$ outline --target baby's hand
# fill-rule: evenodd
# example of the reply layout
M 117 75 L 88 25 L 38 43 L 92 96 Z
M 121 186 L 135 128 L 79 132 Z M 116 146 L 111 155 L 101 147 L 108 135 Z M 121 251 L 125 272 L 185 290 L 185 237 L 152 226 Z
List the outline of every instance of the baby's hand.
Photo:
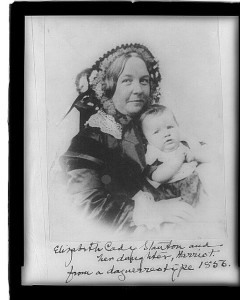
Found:
M 195 157 L 194 159 L 194 154 L 193 153 L 188 147 L 185 153 L 186 161 L 189 162 L 194 161 Z

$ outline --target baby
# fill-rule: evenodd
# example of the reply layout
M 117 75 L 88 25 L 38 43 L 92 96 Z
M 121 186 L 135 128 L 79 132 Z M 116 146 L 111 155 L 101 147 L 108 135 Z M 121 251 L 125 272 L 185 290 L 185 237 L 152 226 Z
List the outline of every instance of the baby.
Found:
M 174 115 L 168 108 L 162 105 L 154 105 L 144 113 L 143 114 L 140 119 L 143 133 L 147 141 L 146 160 L 147 166 L 144 172 L 147 179 L 157 190 L 159 194 L 159 199 L 170 199 L 180 197 L 180 199 L 194 207 L 196 206 L 199 200 L 199 195 L 201 183 L 196 170 L 198 163 L 209 162 L 210 158 L 209 152 L 206 146 L 199 143 L 192 143 L 181 140 L 179 127 Z

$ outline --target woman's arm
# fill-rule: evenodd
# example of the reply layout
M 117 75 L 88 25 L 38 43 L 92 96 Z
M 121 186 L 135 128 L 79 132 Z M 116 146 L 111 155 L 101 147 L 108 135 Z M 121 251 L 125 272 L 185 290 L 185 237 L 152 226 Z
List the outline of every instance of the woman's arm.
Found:
M 67 186 L 68 190 L 77 206 L 84 212 L 88 218 L 106 224 L 114 229 L 118 229 L 126 231 L 131 231 L 135 229 L 134 216 L 139 215 L 139 209 L 136 209 L 135 204 L 142 197 L 145 199 L 146 192 L 153 194 L 155 190 L 148 182 L 139 184 L 140 188 L 135 184 L 131 184 L 132 188 L 127 192 L 124 188 L 116 193 L 114 186 L 110 183 L 109 188 L 102 176 L 105 163 L 109 162 L 109 156 L 104 147 L 104 141 L 101 140 L 101 136 L 96 135 L 94 138 L 87 136 L 81 136 L 74 138 L 68 150 L 60 159 L 62 166 L 65 171 L 68 178 Z M 153 205 L 146 209 L 140 209 L 141 221 L 146 225 L 148 218 L 155 223 L 160 224 L 162 217 L 161 213 L 155 214 L 155 206 Z M 129 181 L 133 180 L 130 173 L 124 173 L 125 181 Z M 181 215 L 182 211 L 176 211 L 176 215 Z M 157 206 L 161 212 L 161 206 L 159 203 Z M 142 188 L 142 194 L 137 192 Z M 133 196 L 138 194 L 137 199 Z M 162 213 L 165 214 L 163 208 Z
M 106 189 L 105 191 L 104 185 L 101 181 L 99 175 L 97 171 L 92 169 L 76 169 L 68 172 L 69 179 L 67 184 L 68 188 L 68 192 L 74 197 L 75 203 L 82 211 L 84 211 L 88 219 L 92 219 L 96 221 L 101 221 L 109 225 L 114 228 L 123 227 L 127 227 L 128 229 L 134 224 L 131 224 L 132 220 L 132 212 L 134 208 L 134 201 L 121 195 L 121 197 L 116 195 L 111 195 Z
M 87 132 L 83 132 L 74 137 L 69 148 L 65 154 L 60 157 L 60 162 L 64 171 L 67 176 L 67 185 L 68 193 L 71 194 L 76 205 L 84 211 L 87 217 L 105 223 L 115 228 L 124 227 L 129 229 L 132 225 L 132 212 L 134 208 L 134 202 L 123 190 L 122 194 L 118 193 L 111 193 L 106 186 L 105 178 L 103 178 L 103 171 L 106 167 L 107 157 L 109 161 L 109 156 L 104 141 L 104 137 L 96 131 L 92 130 Z

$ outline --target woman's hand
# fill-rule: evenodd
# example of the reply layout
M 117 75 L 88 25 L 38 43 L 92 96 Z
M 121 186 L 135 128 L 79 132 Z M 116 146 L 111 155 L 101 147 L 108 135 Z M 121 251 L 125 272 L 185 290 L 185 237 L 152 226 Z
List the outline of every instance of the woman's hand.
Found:
M 152 206 L 154 203 L 154 199 L 152 195 L 150 193 L 144 192 L 140 190 L 137 194 L 136 193 L 132 199 L 136 202 L 135 203 L 133 214 L 133 220 L 136 226 L 147 225 L 151 220 Z
M 153 216 L 156 220 L 160 219 L 161 223 L 166 222 L 171 223 L 175 223 L 188 222 L 193 220 L 194 218 L 194 210 L 192 206 L 182 201 L 180 201 L 180 198 L 173 198 L 171 199 L 165 200 L 161 200 L 158 202 L 154 202 L 153 212 Z
M 135 206 L 133 216 L 134 223 L 138 226 L 143 225 L 147 226 L 149 230 L 150 229 L 158 227 L 161 224 L 165 222 L 168 223 L 174 223 L 189 222 L 194 219 L 194 209 L 188 204 L 184 202 L 180 201 L 180 198 L 175 198 L 166 200 L 162 200 L 158 202 L 154 202 L 154 199 L 150 200 L 151 197 L 148 195 L 143 195 L 146 194 L 142 192 L 136 196 L 139 201 L 135 201 Z

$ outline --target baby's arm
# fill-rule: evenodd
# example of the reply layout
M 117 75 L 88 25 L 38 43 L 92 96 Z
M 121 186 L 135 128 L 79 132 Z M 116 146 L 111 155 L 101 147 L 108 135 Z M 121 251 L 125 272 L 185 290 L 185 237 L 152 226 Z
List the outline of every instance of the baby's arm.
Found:
M 161 183 L 166 182 L 170 180 L 176 173 L 179 170 L 183 163 L 185 159 L 185 152 L 180 149 L 178 150 L 180 151 L 174 151 L 169 157 L 169 159 L 165 160 L 162 164 L 158 166 L 156 170 L 152 173 L 152 180 Z
M 212 161 L 213 159 L 213 151 L 211 151 L 210 147 L 207 145 L 206 144 L 202 145 L 199 143 L 195 143 L 191 145 L 190 144 L 191 150 L 189 149 L 186 153 L 186 158 L 188 162 L 195 160 L 196 161 L 199 163 L 207 163 Z

